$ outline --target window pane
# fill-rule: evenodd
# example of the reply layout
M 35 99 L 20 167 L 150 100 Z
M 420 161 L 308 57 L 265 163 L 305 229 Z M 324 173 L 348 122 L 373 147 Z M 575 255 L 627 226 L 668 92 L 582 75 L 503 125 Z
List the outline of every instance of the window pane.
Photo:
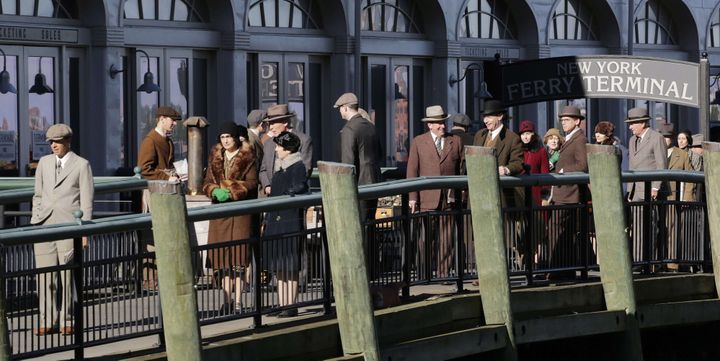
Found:
M 266 0 L 260 5 L 264 11 L 265 26 L 269 27 L 273 27 L 277 26 L 275 21 L 276 7 L 276 0 Z
M 409 66 L 396 66 L 394 70 L 394 99 L 393 104 L 394 122 L 393 126 L 394 130 L 393 134 L 394 158 L 395 162 L 406 162 L 408 157 L 409 117 L 409 90 L 409 79 L 408 75 L 409 71 Z
M 290 12 L 290 6 L 291 6 L 287 1 L 281 0 L 280 0 L 278 4 L 278 11 L 279 25 L 277 26 L 284 27 L 289 27 L 290 25 L 290 18 L 289 20 Z
M 17 94 L 9 92 L 5 94 L 0 94 L 0 170 L 13 170 L 17 169 L 18 131 L 18 98 Z M 10 83 L 17 88 L 17 57 L 13 56 L 6 56 L 7 65 L 6 69 L 10 76 Z
M 2 6 L 3 14 L 15 15 L 17 14 L 16 1 L 17 0 L 2 0 Z
M 33 93 L 28 93 L 28 102 L 29 127 L 32 133 L 32 144 L 29 150 L 31 161 L 39 160 L 42 156 L 50 153 L 50 149 L 48 144 L 45 140 L 45 132 L 47 128 L 55 123 L 55 112 L 54 93 L 46 93 L 41 95 Z M 52 89 L 55 89 L 54 78 L 54 58 L 48 57 L 32 57 L 28 57 L 28 84 L 34 84 L 36 75 L 41 71 L 45 76 L 47 85 Z
M 172 20 L 183 21 L 190 21 L 189 16 L 188 17 L 189 11 L 187 6 L 184 2 L 180 1 L 175 1 L 175 8 L 173 18 Z
M 149 94 L 145 92 L 137 92 L 138 96 L 139 110 L 139 114 L 137 128 L 138 133 L 137 135 L 136 144 L 140 144 L 147 133 L 156 127 L 154 116 L 159 103 L 159 92 L 154 92 Z M 138 60 L 136 79 L 136 84 L 142 84 L 144 80 L 144 75 L 148 68 L 148 60 L 145 56 L 140 56 L 136 59 Z M 159 85 L 161 81 L 158 70 L 158 57 L 150 57 L 150 64 L 149 69 L 156 77 L 155 81 Z
M 52 0 L 40 0 L 38 3 L 38 16 L 51 17 L 53 16 L 54 9 L 54 5 Z
M 132 19 L 139 19 L 138 0 L 127 0 L 124 6 L 125 18 Z
M 188 104 L 188 59 L 184 58 L 170 58 L 170 65 L 169 73 L 170 85 L 170 105 L 182 115 L 183 119 L 187 118 Z M 176 128 L 173 138 L 175 145 L 175 159 L 180 160 L 186 158 L 187 152 L 187 132 L 185 127 L 179 124 Z
M 171 20 L 170 17 L 171 9 L 172 3 L 171 5 L 171 0 L 159 0 L 158 7 L 158 19 L 161 20 Z M 177 3 L 181 3 L 181 1 L 176 1 Z
M 143 19 L 151 19 L 149 20 L 155 19 L 155 0 L 142 0 L 142 9 Z
M 261 91 L 261 108 L 266 111 L 270 106 L 278 104 L 278 63 L 274 62 L 264 62 L 261 67 L 260 87 Z
M 296 118 L 296 124 L 293 125 L 301 132 L 305 132 L 304 104 L 305 100 L 304 87 L 304 63 L 288 63 L 287 68 L 287 96 L 289 109 L 295 111 L 297 115 Z
M 387 78 L 385 65 L 372 65 L 371 70 L 371 94 L 370 109 L 367 110 L 372 120 L 374 120 L 379 141 L 383 149 L 380 153 L 382 157 L 381 165 L 385 165 L 387 157 L 386 146 L 386 107 L 387 95 L 386 82 Z
M 20 2 L 20 15 L 30 16 L 34 16 L 34 5 L 35 7 L 34 1 L 30 1 L 26 0 Z

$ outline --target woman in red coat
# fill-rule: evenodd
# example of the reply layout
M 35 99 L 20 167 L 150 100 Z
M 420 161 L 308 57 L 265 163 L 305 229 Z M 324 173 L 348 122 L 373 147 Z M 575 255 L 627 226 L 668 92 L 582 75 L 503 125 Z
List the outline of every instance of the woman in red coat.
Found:
M 258 186 L 255 154 L 252 146 L 248 141 L 247 129 L 232 122 L 227 122 L 220 125 L 218 141 L 211 152 L 202 191 L 215 203 L 220 203 L 257 198 L 257 184 Z M 237 246 L 216 248 L 208 251 L 208 265 L 223 276 L 222 284 L 224 299 L 220 312 L 225 315 L 234 312 L 242 312 L 242 294 L 245 284 L 250 278 L 250 250 L 247 244 Z M 213 244 L 248 239 L 252 234 L 252 215 L 244 215 L 211 220 L 209 224 L 208 237 L 208 244 Z M 235 289 L 234 301 L 232 295 L 233 285 Z
M 525 174 L 540 174 L 549 173 L 549 164 L 548 155 L 535 130 L 534 124 L 530 120 L 525 120 L 520 123 L 520 135 L 523 146 L 524 154 L 524 160 Z M 547 187 L 535 186 L 531 188 L 534 205 L 541 206 L 541 192 L 548 191 Z

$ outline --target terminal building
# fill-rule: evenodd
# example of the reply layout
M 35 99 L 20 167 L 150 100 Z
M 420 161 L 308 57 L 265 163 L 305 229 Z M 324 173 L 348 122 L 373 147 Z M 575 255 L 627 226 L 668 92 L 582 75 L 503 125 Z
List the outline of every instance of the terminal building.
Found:
M 474 130 L 483 127 L 481 112 L 486 87 L 490 94 L 498 91 L 498 66 L 510 62 L 573 55 L 629 55 L 698 62 L 703 51 L 709 53 L 711 101 L 720 87 L 720 0 L 583 0 L 303 0 L 0 0 L 0 45 L 3 75 L 9 76 L 9 86 L 0 90 L 0 176 L 30 176 L 39 157 L 50 152 L 43 133 L 52 123 L 68 123 L 75 132 L 73 149 L 91 161 L 95 175 L 128 174 L 136 162 L 139 143 L 154 124 L 153 113 L 158 105 L 172 105 L 185 116 L 205 116 L 211 124 L 206 131 L 210 144 L 215 138 L 217 124 L 230 120 L 242 125 L 249 110 L 286 102 L 297 114 L 296 128 L 313 137 L 314 159 L 338 160 L 340 117 L 332 105 L 341 92 L 355 91 L 375 122 L 381 136 L 384 166 L 403 166 L 412 137 L 425 131 L 420 120 L 427 105 L 440 104 L 450 113 L 464 112 L 472 118 Z M 656 122 L 668 121 L 678 129 L 699 130 L 697 109 L 658 102 L 621 99 L 572 99 L 511 107 L 511 129 L 525 119 L 537 122 L 540 133 L 557 125 L 558 108 L 570 102 L 586 109 L 589 130 L 602 119 L 615 123 L 623 142 L 630 136 L 623 122 L 628 107 L 647 106 Z M 186 129 L 179 125 L 174 135 L 177 160 L 187 157 Z M 712 119 L 717 120 L 719 112 L 714 108 Z M 160 87 L 154 90 L 146 80 Z

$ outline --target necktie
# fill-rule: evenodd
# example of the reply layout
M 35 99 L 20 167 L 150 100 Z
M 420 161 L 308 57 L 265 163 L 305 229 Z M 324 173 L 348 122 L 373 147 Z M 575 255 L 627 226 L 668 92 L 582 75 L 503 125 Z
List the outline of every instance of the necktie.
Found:
M 436 139 L 435 143 L 438 154 L 442 154 L 442 138 L 438 136 Z
M 635 144 L 635 151 L 637 151 L 639 144 L 641 140 L 641 138 L 640 137 L 636 137 Z
M 56 172 L 56 174 L 59 175 L 62 169 L 62 162 L 59 158 L 57 161 Z

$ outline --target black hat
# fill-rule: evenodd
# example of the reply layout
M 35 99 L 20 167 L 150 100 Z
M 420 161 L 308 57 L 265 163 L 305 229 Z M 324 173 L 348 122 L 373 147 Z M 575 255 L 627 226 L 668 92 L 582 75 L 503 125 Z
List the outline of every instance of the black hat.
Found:
M 273 138 L 273 141 L 280 146 L 291 153 L 296 153 L 299 149 L 301 145 L 301 142 L 298 136 L 290 132 L 284 131 L 277 136 Z
M 245 140 L 249 140 L 248 128 L 242 125 L 237 125 L 237 135 Z
M 507 113 L 507 108 L 505 108 L 499 100 L 489 100 L 485 102 L 485 106 L 483 111 L 483 115 L 492 115 L 504 113 Z
M 238 137 L 238 126 L 233 122 L 225 122 L 221 123 L 218 129 L 218 143 L 220 140 L 220 136 L 223 134 L 228 134 L 237 139 Z

